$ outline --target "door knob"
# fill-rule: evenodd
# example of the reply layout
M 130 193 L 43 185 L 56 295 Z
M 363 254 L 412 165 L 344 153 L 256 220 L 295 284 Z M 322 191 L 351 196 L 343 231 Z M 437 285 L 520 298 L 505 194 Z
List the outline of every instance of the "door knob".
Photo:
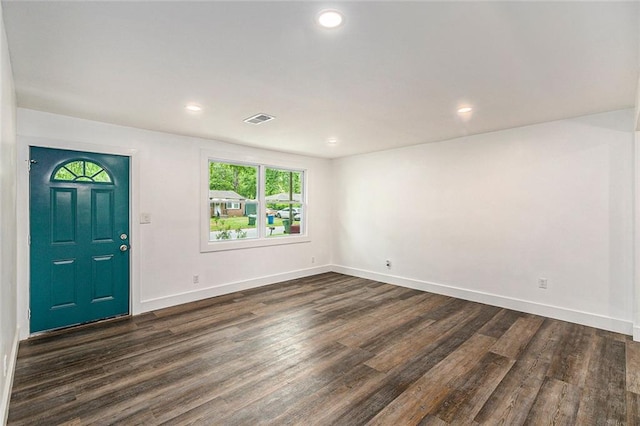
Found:
M 122 244 L 120 247 L 120 251 L 122 252 L 126 252 L 128 250 L 128 246 L 126 244 Z

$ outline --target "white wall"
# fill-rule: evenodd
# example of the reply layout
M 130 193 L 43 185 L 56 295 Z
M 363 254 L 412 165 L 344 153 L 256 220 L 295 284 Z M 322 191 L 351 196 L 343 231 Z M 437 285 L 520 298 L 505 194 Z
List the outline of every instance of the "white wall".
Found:
M 635 118 L 635 130 L 640 131 L 640 8 L 637 13 L 637 37 L 637 42 L 638 56 L 637 54 L 638 61 L 636 69 L 638 76 L 638 82 L 636 87 Z
M 133 312 L 138 313 L 166 306 L 182 303 L 254 286 L 262 285 L 330 270 L 331 231 L 328 206 L 333 204 L 330 192 L 331 169 L 330 161 L 240 146 L 216 141 L 180 136 L 113 125 L 18 108 L 18 142 L 20 169 L 18 181 L 19 235 L 28 235 L 28 178 L 26 167 L 29 145 L 35 145 L 132 155 L 132 203 L 133 217 L 131 233 L 133 278 Z M 200 253 L 200 162 L 202 150 L 239 160 L 281 164 L 285 163 L 308 170 L 308 189 L 310 242 L 221 252 Z M 27 309 L 28 303 L 28 248 L 25 238 L 19 238 L 19 293 L 18 314 L 23 338 L 28 335 Z M 136 220 L 141 212 L 152 213 L 152 224 L 140 225 Z M 192 284 L 193 274 L 199 274 L 200 284 Z
M 633 317 L 633 179 L 634 110 L 623 110 L 609 113 L 547 123 L 435 143 L 339 159 L 334 162 L 335 195 L 332 202 L 341 208 L 335 218 L 334 261 L 339 271 L 591 325 L 631 334 Z M 539 290 L 537 281 L 540 277 L 548 279 L 548 290 Z M 383 265 L 386 258 L 393 262 L 390 270 Z
M 634 156 L 634 278 L 633 287 L 634 291 L 633 298 L 633 339 L 640 342 L 640 226 L 637 224 L 640 224 L 640 184 L 638 184 L 640 177 L 640 132 L 635 131 Z
M 638 82 L 636 88 L 636 94 L 635 113 L 635 129 L 636 131 L 640 131 L 640 71 L 638 74 Z
M 0 7 L 0 233 L 0 392 L 0 423 L 4 424 L 8 409 L 9 395 L 17 351 L 17 342 L 18 332 L 16 326 L 16 257 L 16 139 L 15 132 L 16 106 L 14 86 L 1 6 Z

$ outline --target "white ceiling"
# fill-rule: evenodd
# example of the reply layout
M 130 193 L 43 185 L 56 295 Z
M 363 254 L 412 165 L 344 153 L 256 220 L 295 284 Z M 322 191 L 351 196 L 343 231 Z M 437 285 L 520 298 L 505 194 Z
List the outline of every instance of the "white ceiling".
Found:
M 264 2 L 59 2 L 3 1 L 3 8 L 19 106 L 123 125 L 234 142 L 259 147 L 331 158 L 421 143 L 634 106 L 638 73 L 639 11 L 638 2 Z M 342 10 L 347 22 L 335 30 L 321 30 L 314 21 L 318 11 L 329 7 Z M 244 123 L 243 119 L 258 113 L 273 114 L 277 119 L 257 126 Z M 464 103 L 474 106 L 474 113 L 464 120 L 455 111 Z M 183 105 L 193 101 L 205 107 L 201 113 L 187 113 Z M 336 146 L 326 145 L 330 136 L 339 139 Z

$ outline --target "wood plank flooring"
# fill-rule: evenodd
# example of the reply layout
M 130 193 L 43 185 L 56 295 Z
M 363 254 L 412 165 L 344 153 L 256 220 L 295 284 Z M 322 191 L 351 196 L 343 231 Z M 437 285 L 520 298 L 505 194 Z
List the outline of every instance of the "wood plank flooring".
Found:
M 9 414 L 9 425 L 167 424 L 240 425 L 399 425 L 556 424 L 577 425 L 640 424 L 640 345 L 627 336 L 578 325 L 333 273 L 328 273 L 174 307 L 134 317 L 93 324 L 33 338 L 20 344 Z

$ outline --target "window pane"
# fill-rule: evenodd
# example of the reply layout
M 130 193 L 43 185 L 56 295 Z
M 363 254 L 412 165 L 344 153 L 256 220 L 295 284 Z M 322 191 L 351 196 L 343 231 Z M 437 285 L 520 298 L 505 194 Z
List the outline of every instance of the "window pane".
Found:
M 292 171 L 288 170 L 267 168 L 266 172 L 265 193 L 267 202 L 276 201 L 293 201 L 298 203 L 302 201 L 303 176 L 303 172 L 299 171 Z
M 298 234 L 302 233 L 302 223 L 304 223 L 304 214 L 302 205 L 303 197 L 303 172 L 292 170 L 270 168 L 266 168 L 265 181 L 266 206 L 267 220 L 265 232 L 266 237 L 286 236 Z
M 267 217 L 265 233 L 266 237 L 286 236 L 300 234 L 302 230 L 303 212 L 302 204 L 298 203 L 285 204 L 279 203 L 267 203 L 267 209 L 266 211 Z
M 85 176 L 92 177 L 96 175 L 102 171 L 104 169 L 98 165 L 94 163 L 89 162 L 85 162 Z
M 84 162 L 82 161 L 75 161 L 65 165 L 65 167 L 75 175 L 78 176 L 83 176 L 84 174 Z
M 94 181 L 99 182 L 111 182 L 111 180 L 109 176 L 105 170 L 101 170 L 100 172 L 93 177 Z
M 53 180 L 68 181 L 73 181 L 77 176 L 72 173 L 67 169 L 65 167 L 61 167 L 56 173 L 53 179 Z
M 258 170 L 256 166 L 241 165 L 209 161 L 209 170 L 210 241 L 218 241 L 257 238 L 257 194 Z
M 69 162 L 58 168 L 51 180 L 56 181 L 90 182 L 111 183 L 111 178 L 107 172 L 99 165 L 95 163 L 87 161 L 78 160 L 76 161 Z

